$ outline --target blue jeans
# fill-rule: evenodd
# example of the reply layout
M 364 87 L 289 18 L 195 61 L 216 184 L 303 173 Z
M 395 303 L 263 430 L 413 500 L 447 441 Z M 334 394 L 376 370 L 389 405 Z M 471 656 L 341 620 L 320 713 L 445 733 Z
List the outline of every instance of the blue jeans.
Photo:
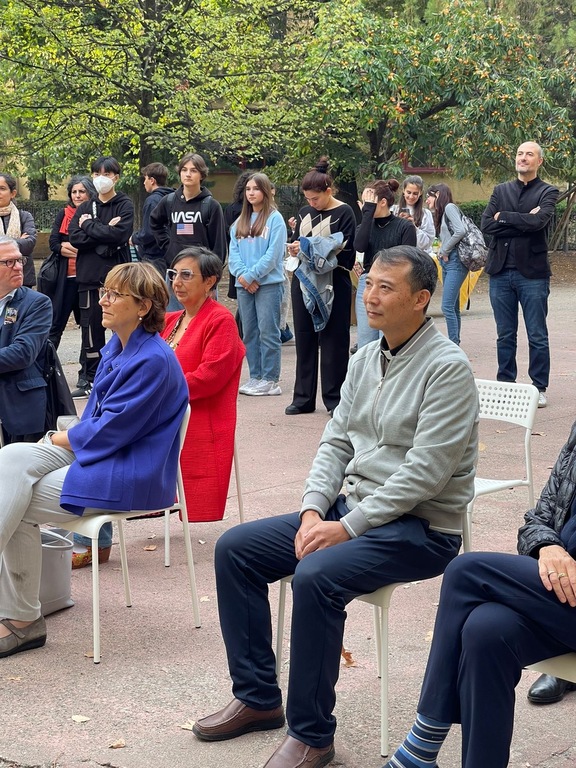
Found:
M 367 273 L 363 273 L 358 279 L 358 283 L 355 301 L 355 308 L 357 324 L 357 343 L 358 349 L 373 341 L 378 340 L 381 336 L 381 332 L 370 327 L 367 316 L 365 306 L 363 300 L 363 296 L 365 289 Z
M 515 382 L 517 375 L 516 353 L 517 349 L 518 303 L 521 306 L 528 339 L 529 355 L 528 375 L 538 390 L 543 391 L 549 386 L 550 357 L 547 324 L 548 300 L 550 289 L 550 278 L 532 279 L 526 278 L 517 269 L 506 269 L 499 273 L 490 277 L 489 294 L 497 329 L 498 381 Z
M 107 548 L 112 545 L 113 535 L 112 523 L 105 523 L 101 528 L 99 532 L 98 543 L 99 548 Z M 80 534 L 74 534 L 74 542 L 90 548 L 91 546 L 91 539 Z
M 457 249 L 453 249 L 450 254 L 447 263 L 440 258 L 440 263 L 442 271 L 443 287 L 441 309 L 446 321 L 448 336 L 450 340 L 459 345 L 460 341 L 461 320 L 460 309 L 460 289 L 468 274 L 468 270 L 462 263 L 459 258 Z
M 283 282 L 269 285 L 261 285 L 253 295 L 241 287 L 237 286 L 237 299 L 243 330 L 243 339 L 246 349 L 246 354 L 251 378 L 277 382 L 280 378 L 281 358 L 280 317 L 280 310 L 283 293 Z

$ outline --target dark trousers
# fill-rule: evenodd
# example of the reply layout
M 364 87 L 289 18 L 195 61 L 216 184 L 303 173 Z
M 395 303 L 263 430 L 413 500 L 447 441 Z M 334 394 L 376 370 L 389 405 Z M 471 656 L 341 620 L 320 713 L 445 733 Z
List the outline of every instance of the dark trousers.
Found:
M 449 565 L 444 576 L 432 645 L 418 708 L 418 712 L 439 721 L 462 724 L 462 768 L 504 768 L 508 765 L 514 718 L 515 688 L 525 666 L 546 658 L 576 650 L 576 610 L 560 603 L 554 593 L 546 591 L 538 574 L 537 560 L 526 556 L 491 553 L 469 553 L 460 556 Z
M 100 351 L 105 344 L 105 330 L 102 325 L 102 310 L 99 303 L 98 289 L 80 289 L 79 294 L 81 333 L 81 361 L 85 366 L 85 377 L 87 382 L 92 383 L 101 357 Z
M 49 337 L 57 350 L 65 329 L 71 312 L 74 312 L 74 316 L 80 324 L 80 317 L 79 294 L 75 276 L 64 280 L 61 294 L 59 294 L 59 301 L 58 305 L 54 307 L 54 318 Z M 80 369 L 78 378 L 86 381 L 86 373 L 85 354 L 83 349 L 81 348 L 79 357 Z
M 371 592 L 389 583 L 429 578 L 442 573 L 448 562 L 457 555 L 461 538 L 429 531 L 427 522 L 408 514 L 384 526 L 371 529 L 362 536 L 310 554 L 300 561 L 295 558 L 294 541 L 300 522 L 297 512 L 242 524 L 224 533 L 216 544 L 215 562 L 220 622 L 228 658 L 234 696 L 249 706 L 261 711 L 281 705 L 282 698 L 276 676 L 267 585 L 294 573 L 287 716 L 290 735 L 313 747 L 324 747 L 332 742 L 337 724 L 333 713 L 347 605 L 357 595 Z M 339 520 L 340 514 L 332 507 L 326 519 Z
M 349 356 L 350 337 L 351 285 L 350 274 L 346 271 L 337 267 L 334 271 L 334 298 L 329 320 L 325 328 L 319 332 L 315 331 L 311 316 L 304 304 L 299 280 L 294 275 L 291 285 L 291 292 L 296 352 L 296 372 L 293 399 L 293 404 L 299 408 L 310 411 L 315 409 L 318 380 L 319 358 L 320 352 L 320 370 L 322 399 L 327 410 L 335 409 L 340 400 L 340 390 L 346 375 Z

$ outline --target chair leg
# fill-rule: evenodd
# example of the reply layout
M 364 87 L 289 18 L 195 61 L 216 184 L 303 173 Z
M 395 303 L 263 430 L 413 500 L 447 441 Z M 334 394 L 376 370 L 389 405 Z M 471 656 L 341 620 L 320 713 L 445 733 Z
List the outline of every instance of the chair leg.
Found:
M 192 546 L 191 541 L 187 511 L 185 508 L 181 510 L 184 542 L 187 560 L 189 581 L 190 585 L 194 620 L 196 628 L 200 628 L 201 624 L 199 604 L 195 574 Z
M 374 604 L 373 611 L 376 653 L 377 655 L 377 672 L 378 678 L 382 678 L 381 661 L 382 648 L 381 625 L 381 608 Z
M 285 619 L 286 596 L 287 582 L 282 579 L 279 582 L 278 618 L 277 623 L 276 648 L 276 668 L 277 682 L 280 678 L 282 657 L 283 638 Z
M 379 608 L 380 616 L 380 654 L 379 658 L 380 676 L 381 698 L 381 754 L 384 758 L 389 752 L 388 707 L 388 644 L 389 640 L 388 635 L 388 607 L 383 606 Z
M 100 663 L 100 626 L 99 603 L 99 573 L 98 550 L 98 533 L 92 540 L 92 590 L 93 604 L 92 608 L 93 612 L 93 660 L 95 664 Z
M 165 567 L 169 567 L 170 565 L 170 509 L 166 509 L 164 513 L 164 561 Z
M 125 601 L 127 607 L 131 607 L 132 605 L 130 584 L 128 566 L 125 542 L 123 520 L 119 519 L 117 522 L 119 538 L 120 551 L 123 580 L 124 585 Z
M 245 522 L 244 521 L 244 516 L 243 499 L 241 487 L 240 472 L 238 460 L 238 454 L 236 440 L 234 443 L 234 452 L 233 457 L 236 487 L 238 503 L 239 517 L 241 523 Z
M 467 506 L 463 521 L 463 552 L 471 552 L 472 521 L 475 498 L 473 498 Z

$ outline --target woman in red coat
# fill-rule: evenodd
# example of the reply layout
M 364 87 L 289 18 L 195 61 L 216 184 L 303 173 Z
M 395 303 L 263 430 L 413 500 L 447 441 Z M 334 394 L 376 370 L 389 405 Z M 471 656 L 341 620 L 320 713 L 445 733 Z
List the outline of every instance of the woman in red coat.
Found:
M 233 315 L 224 307 L 212 298 L 212 291 L 221 278 L 223 269 L 221 259 L 205 247 L 194 246 L 185 249 L 177 255 L 168 274 L 174 293 L 185 310 L 167 314 L 163 337 L 175 352 L 184 372 L 189 391 L 191 418 L 182 453 L 181 462 L 190 522 L 203 522 L 219 520 L 224 517 L 233 457 L 239 380 L 245 351 Z

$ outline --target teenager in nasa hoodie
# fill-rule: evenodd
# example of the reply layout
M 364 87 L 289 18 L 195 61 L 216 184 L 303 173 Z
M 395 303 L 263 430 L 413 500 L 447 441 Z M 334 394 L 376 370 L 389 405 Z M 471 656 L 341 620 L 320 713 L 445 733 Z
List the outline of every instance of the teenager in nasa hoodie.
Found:
M 179 161 L 178 170 L 182 184 L 175 192 L 165 196 L 151 213 L 150 220 L 150 227 L 160 249 L 164 253 L 165 268 L 169 268 L 173 260 L 184 248 L 194 245 L 201 245 L 210 249 L 225 263 L 227 252 L 226 230 L 222 208 L 207 189 L 201 185 L 208 174 L 208 168 L 203 158 L 197 154 L 187 154 Z

